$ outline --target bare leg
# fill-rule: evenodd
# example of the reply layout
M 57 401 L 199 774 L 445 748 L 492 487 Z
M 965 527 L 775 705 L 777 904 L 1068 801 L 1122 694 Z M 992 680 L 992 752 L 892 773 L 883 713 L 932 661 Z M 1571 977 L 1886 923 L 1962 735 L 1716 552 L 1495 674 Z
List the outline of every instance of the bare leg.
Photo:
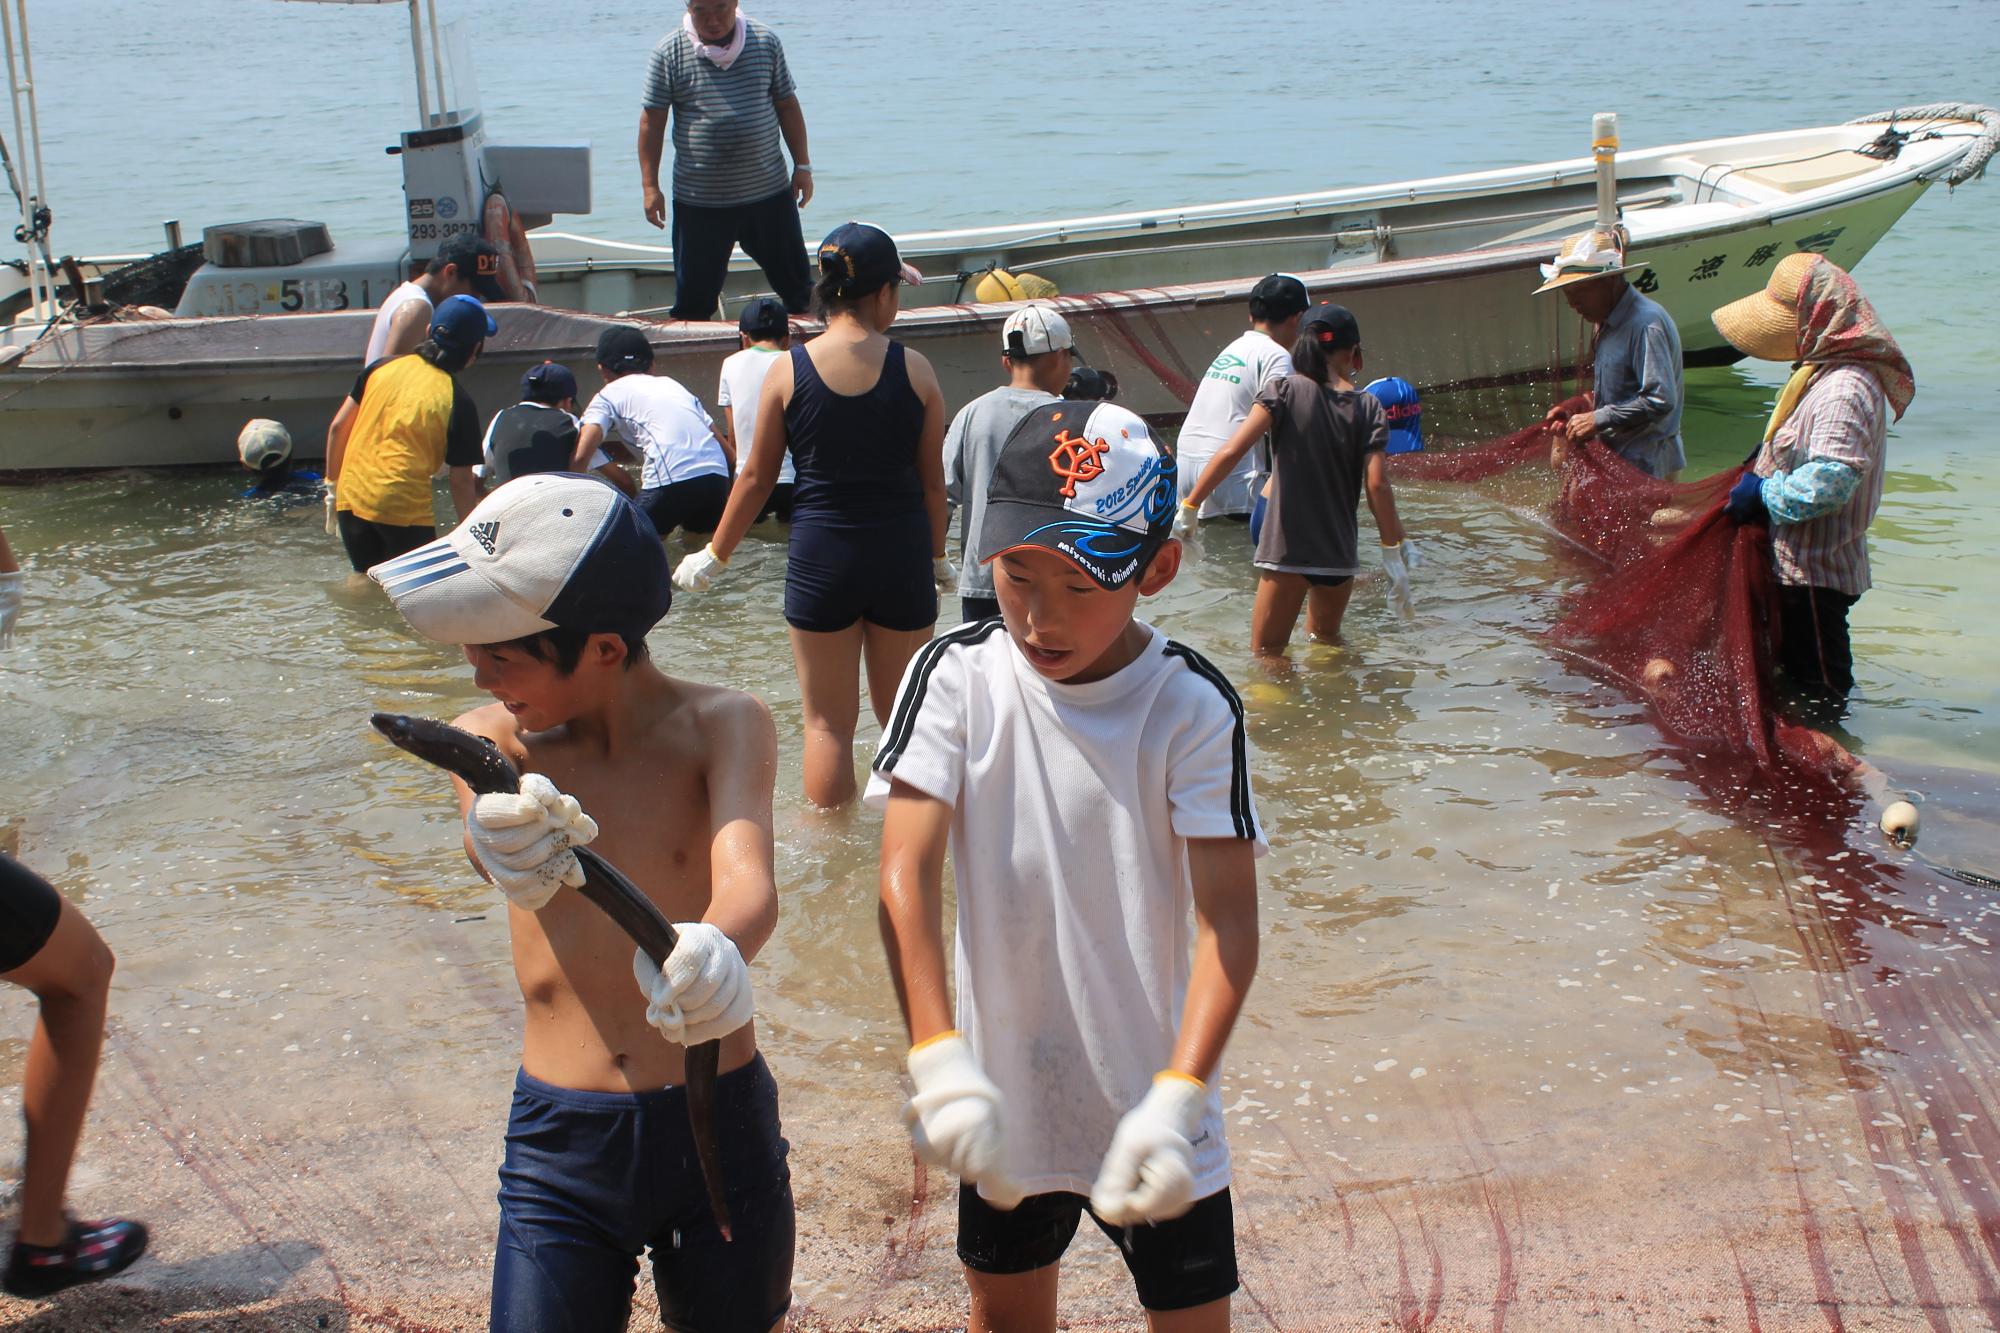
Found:
M 1054 1333 L 1056 1323 L 1059 1264 L 1052 1264 L 1026 1273 L 999 1275 L 965 1271 L 971 1294 L 971 1307 L 967 1333 Z
M 1311 586 L 1307 599 L 1307 631 L 1310 638 L 1321 643 L 1337 643 L 1340 639 L 1340 628 L 1355 582 L 1350 579 L 1335 587 Z
M 854 799 L 856 787 L 853 763 L 853 745 L 859 709 L 859 675 L 864 627 L 859 623 L 835 633 L 789 630 L 800 688 L 805 734 L 802 783 L 808 801 L 822 808 L 837 808 Z
M 1286 652 L 1291 634 L 1310 585 L 1302 575 L 1260 571 L 1253 609 L 1252 636 L 1254 652 L 1260 656 L 1278 656 Z
M 911 659 L 933 636 L 935 626 L 916 631 L 893 631 L 864 621 L 864 657 L 870 701 L 879 725 L 886 727 L 905 671 Z
M 1225 1298 L 1189 1309 L 1161 1312 L 1148 1311 L 1147 1318 L 1149 1333 L 1227 1333 L 1230 1328 L 1230 1299 Z
M 28 989 L 40 1000 L 40 1014 L 28 1055 L 24 1091 L 24 1110 L 27 1127 L 26 1160 L 18 1238 L 30 1245 L 54 1246 L 66 1239 L 65 1191 L 92 1091 L 103 1038 L 109 984 L 116 960 L 83 914 L 65 900 L 54 932 L 40 951 L 26 963 L 0 978 Z

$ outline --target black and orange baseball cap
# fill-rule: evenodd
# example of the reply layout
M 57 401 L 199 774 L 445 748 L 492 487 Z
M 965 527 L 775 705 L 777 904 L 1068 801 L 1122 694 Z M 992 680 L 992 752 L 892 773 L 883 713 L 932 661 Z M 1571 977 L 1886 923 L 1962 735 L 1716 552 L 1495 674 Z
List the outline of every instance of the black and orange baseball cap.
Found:
M 1106 590 L 1120 588 L 1143 571 L 1170 536 L 1178 494 L 1175 456 L 1134 412 L 1111 403 L 1064 400 L 1038 407 L 1017 426 L 1003 445 L 990 483 L 976 554 L 982 564 L 1023 547 L 1045 549 L 1060 555 Z

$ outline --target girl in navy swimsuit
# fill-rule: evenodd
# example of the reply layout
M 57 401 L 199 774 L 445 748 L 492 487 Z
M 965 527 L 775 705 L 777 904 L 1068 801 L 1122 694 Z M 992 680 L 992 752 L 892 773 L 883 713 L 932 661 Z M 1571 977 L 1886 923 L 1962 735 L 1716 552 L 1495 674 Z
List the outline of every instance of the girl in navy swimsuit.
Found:
M 849 222 L 834 230 L 820 246 L 816 298 L 827 331 L 774 366 L 764 381 L 754 432 L 721 522 L 707 548 L 682 560 L 675 582 L 689 591 L 708 586 L 762 510 L 788 447 L 796 470 L 785 598 L 806 727 L 804 782 L 807 799 L 827 808 L 854 797 L 853 744 L 858 717 L 859 672 L 865 664 L 871 705 L 884 724 L 908 661 L 933 634 L 940 578 L 955 586 L 956 575 L 943 558 L 947 520 L 942 459 L 945 413 L 941 391 L 928 360 L 885 336 L 899 309 L 898 285 L 908 277 L 892 239 L 875 227 Z

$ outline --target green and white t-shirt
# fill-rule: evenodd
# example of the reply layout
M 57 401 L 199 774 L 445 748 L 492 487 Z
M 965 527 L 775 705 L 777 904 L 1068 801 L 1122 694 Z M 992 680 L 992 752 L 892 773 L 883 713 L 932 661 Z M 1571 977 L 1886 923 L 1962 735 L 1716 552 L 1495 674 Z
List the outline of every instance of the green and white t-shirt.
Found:
M 753 346 L 742 349 L 726 358 L 721 368 L 716 406 L 730 409 L 738 471 L 747 458 L 754 441 L 758 407 L 764 381 L 781 354 L 778 349 Z M 786 449 L 776 483 L 782 485 L 794 483 L 795 471 L 790 452 Z
M 1206 465 L 1242 424 L 1259 392 L 1268 382 L 1290 375 L 1294 368 L 1288 351 L 1263 332 L 1250 329 L 1227 346 L 1206 371 L 1178 435 L 1177 452 L 1180 495 L 1185 498 Z M 1252 505 L 1252 477 L 1270 469 L 1260 446 L 1246 454 L 1228 480 L 1218 487 L 1200 509 L 1201 518 L 1250 513 Z

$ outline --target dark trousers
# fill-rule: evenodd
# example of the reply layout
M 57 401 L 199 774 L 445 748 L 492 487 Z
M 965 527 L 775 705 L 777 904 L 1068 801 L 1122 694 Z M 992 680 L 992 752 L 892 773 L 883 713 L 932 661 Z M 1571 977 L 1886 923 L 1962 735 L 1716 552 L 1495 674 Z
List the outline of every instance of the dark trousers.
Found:
M 1001 613 L 997 598 L 961 595 L 962 623 L 974 623 L 978 621 L 999 617 Z
M 365 573 L 370 567 L 406 553 L 435 539 L 435 528 L 430 526 L 400 526 L 383 524 L 364 519 L 349 511 L 341 510 L 337 515 L 338 530 L 352 567 L 357 573 Z
M 758 202 L 721 208 L 694 205 L 674 200 L 671 232 L 677 296 L 670 312 L 671 319 L 714 320 L 733 246 L 738 245 L 759 264 L 775 292 L 791 313 L 802 314 L 809 308 L 813 281 L 805 250 L 798 209 L 789 184 L 777 193 Z
M 664 539 L 679 527 L 696 536 L 712 533 L 723 515 L 731 489 L 731 478 L 723 474 L 706 474 L 661 487 L 642 489 L 634 501 L 653 523 L 659 535 Z
M 1780 618 L 1779 666 L 1796 684 L 1814 692 L 1842 699 L 1854 688 L 1853 667 L 1847 613 L 1859 598 L 1826 588 L 1785 585 L 1780 587 Z

